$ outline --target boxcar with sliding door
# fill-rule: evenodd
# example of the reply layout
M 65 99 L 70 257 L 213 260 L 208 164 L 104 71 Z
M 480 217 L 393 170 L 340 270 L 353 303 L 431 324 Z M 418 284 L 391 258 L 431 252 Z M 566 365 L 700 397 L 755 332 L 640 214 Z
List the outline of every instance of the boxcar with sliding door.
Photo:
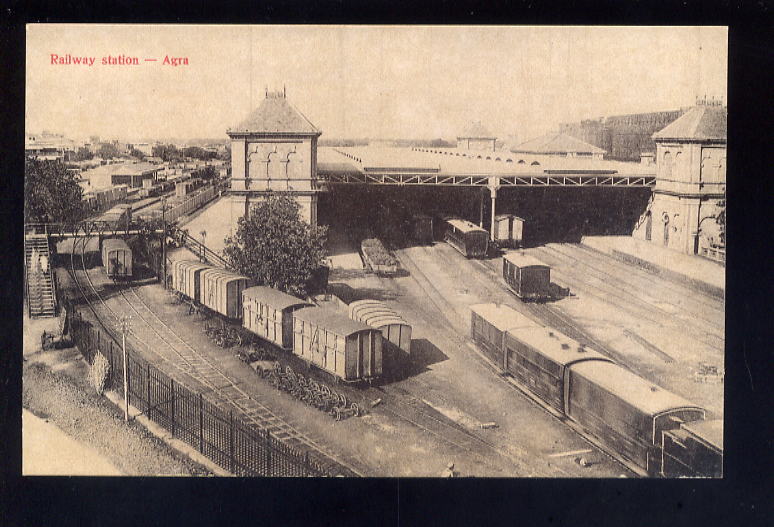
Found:
M 495 242 L 501 247 L 505 247 L 514 248 L 522 245 L 523 237 L 523 228 L 524 220 L 512 214 L 503 214 L 495 216 Z
M 375 300 L 359 300 L 349 304 L 348 310 L 350 319 L 363 323 L 380 330 L 383 337 L 383 356 L 385 361 L 391 364 L 384 369 L 391 369 L 407 362 L 411 356 L 411 344 L 412 326 L 395 311 L 382 302 Z

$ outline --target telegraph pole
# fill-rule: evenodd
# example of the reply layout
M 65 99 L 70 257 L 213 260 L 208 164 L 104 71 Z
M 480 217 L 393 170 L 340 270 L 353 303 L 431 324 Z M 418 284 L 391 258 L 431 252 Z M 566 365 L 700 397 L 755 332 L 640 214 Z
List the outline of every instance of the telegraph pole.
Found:
M 129 418 L 128 384 L 128 371 L 126 345 L 126 332 L 128 331 L 130 318 L 129 316 L 123 316 L 120 320 L 122 335 L 122 345 L 123 367 L 124 400 L 124 406 L 125 422 L 128 422 Z
M 164 289 L 167 289 L 167 269 L 166 246 L 166 242 L 167 226 L 165 217 L 166 201 L 166 197 L 162 197 L 162 221 L 163 225 L 162 242 L 162 249 L 163 271 L 163 285 Z

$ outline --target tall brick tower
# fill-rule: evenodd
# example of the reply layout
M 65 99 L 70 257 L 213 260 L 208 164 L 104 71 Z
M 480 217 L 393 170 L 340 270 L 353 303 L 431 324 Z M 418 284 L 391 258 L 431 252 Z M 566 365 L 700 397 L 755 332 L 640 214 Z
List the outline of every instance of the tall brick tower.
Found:
M 238 125 L 227 130 L 231 143 L 232 173 L 231 198 L 236 209 L 248 214 L 250 205 L 272 192 L 289 192 L 299 202 L 301 218 L 314 226 L 317 222 L 317 141 L 322 132 L 317 128 L 299 111 L 289 103 L 284 90 L 276 92 L 266 91 L 266 96 L 257 109 Z

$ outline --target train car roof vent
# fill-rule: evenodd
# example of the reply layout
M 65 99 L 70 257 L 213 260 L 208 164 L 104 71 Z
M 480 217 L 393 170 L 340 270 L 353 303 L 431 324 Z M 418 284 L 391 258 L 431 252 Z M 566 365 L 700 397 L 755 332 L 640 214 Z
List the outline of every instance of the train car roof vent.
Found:
M 656 392 L 660 389 L 656 386 L 651 386 L 650 388 L 651 392 Z
M 555 335 L 553 331 L 549 331 L 548 334 L 550 337 L 554 337 Z
M 577 350 L 579 353 L 583 353 L 587 351 L 584 345 L 582 344 L 578 346 Z
M 562 343 L 561 345 L 561 349 L 566 350 L 568 350 L 570 348 L 569 344 L 565 343 Z

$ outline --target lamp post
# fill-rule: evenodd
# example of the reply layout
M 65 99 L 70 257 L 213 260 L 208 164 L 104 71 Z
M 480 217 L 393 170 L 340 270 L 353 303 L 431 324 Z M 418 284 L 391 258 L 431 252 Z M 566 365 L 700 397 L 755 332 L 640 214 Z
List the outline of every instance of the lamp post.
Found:
M 207 231 L 203 229 L 200 233 L 200 234 L 202 238 L 201 247 L 201 257 L 202 261 L 205 261 L 205 241 L 207 233 Z
M 129 418 L 128 383 L 128 368 L 127 363 L 126 340 L 126 334 L 129 328 L 131 317 L 129 316 L 124 316 L 119 319 L 122 335 L 122 346 L 123 368 L 124 401 L 124 406 L 125 422 L 128 422 Z
M 166 197 L 163 197 L 161 201 L 162 203 L 162 222 L 163 226 L 162 241 L 162 252 L 163 274 L 163 285 L 164 289 L 167 289 L 167 269 L 166 246 L 166 240 L 167 228 L 165 215 L 166 205 Z

